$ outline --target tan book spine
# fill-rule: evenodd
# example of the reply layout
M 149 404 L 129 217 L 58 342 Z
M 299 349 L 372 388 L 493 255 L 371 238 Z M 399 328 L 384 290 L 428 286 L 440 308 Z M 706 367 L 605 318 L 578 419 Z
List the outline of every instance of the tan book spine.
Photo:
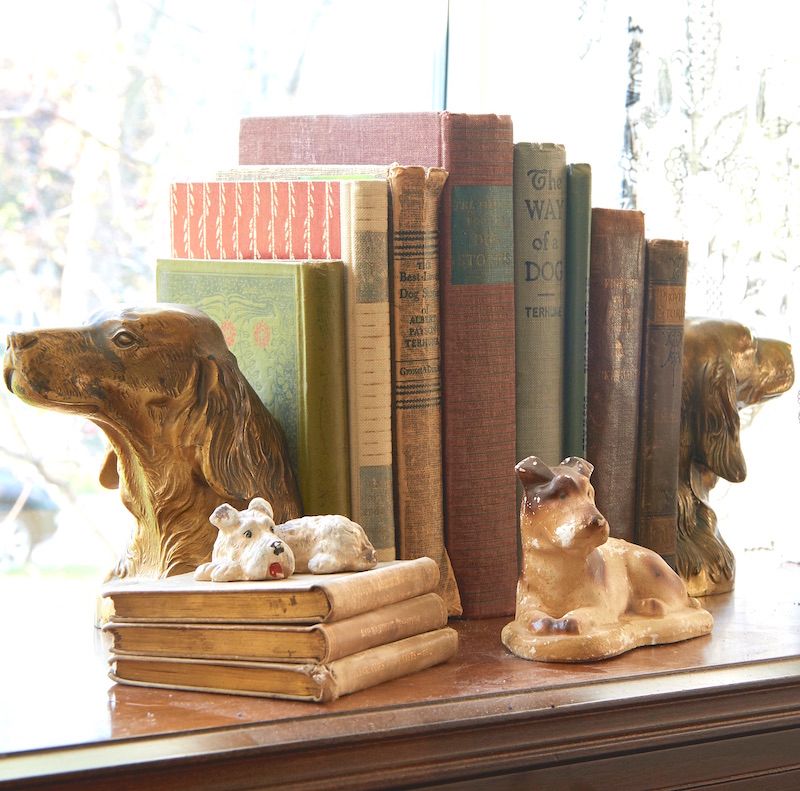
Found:
M 330 612 L 325 620 L 329 622 L 341 620 L 393 603 L 436 590 L 440 580 L 439 565 L 429 557 L 420 557 L 407 563 L 414 564 L 412 568 L 406 563 L 392 564 L 365 572 L 358 572 L 341 576 L 328 582 L 322 574 L 317 586 L 324 592 L 330 603 Z
M 455 655 L 458 648 L 458 633 L 450 627 L 417 635 L 351 655 L 329 663 L 324 674 L 325 679 L 321 683 L 321 701 L 327 701 L 348 694 L 443 663 Z
M 445 627 L 365 650 L 329 663 L 300 665 L 249 661 L 220 661 L 161 657 L 109 655 L 110 677 L 117 682 L 141 686 L 251 695 L 265 697 L 328 702 L 345 695 L 446 662 L 458 651 L 458 634 L 454 629 Z
M 393 214 L 392 305 L 392 406 L 394 431 L 395 485 L 399 556 L 406 559 L 427 555 L 438 562 L 440 574 L 439 591 L 451 615 L 460 615 L 462 611 L 457 585 L 445 546 L 444 531 L 441 427 L 441 407 L 442 401 L 440 339 L 438 240 L 438 205 L 448 173 L 440 168 L 392 166 L 389 173 Z
M 380 562 L 396 558 L 392 477 L 391 380 L 388 257 L 388 185 L 386 181 L 355 181 L 341 183 L 341 222 L 342 256 L 345 263 L 347 316 L 349 426 L 351 473 L 351 518 L 362 526 L 371 540 Z
M 282 663 L 318 663 L 332 661 L 366 649 L 446 626 L 447 614 L 443 600 L 436 593 L 428 593 L 331 624 L 318 624 L 311 626 L 292 626 L 276 624 L 216 623 L 203 624 L 184 623 L 108 622 L 102 628 L 113 638 L 113 652 L 120 656 L 164 656 L 180 658 L 263 661 Z
M 564 262 L 566 230 L 566 153 L 563 145 L 548 143 L 516 143 L 514 151 L 513 198 L 514 204 L 515 316 L 516 346 L 516 456 L 518 460 L 533 455 L 540 457 L 548 464 L 558 464 L 562 459 L 564 297 Z
M 388 643 L 447 626 L 447 611 L 443 600 L 438 594 L 430 593 L 331 624 L 323 624 L 313 627 L 321 632 L 324 638 L 326 650 L 320 661 L 325 662 L 332 661 L 372 647 Z

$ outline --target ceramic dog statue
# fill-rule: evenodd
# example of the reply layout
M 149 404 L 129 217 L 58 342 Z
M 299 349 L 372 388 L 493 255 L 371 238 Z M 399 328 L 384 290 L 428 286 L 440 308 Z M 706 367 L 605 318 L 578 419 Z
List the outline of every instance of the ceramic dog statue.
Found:
M 732 482 L 742 482 L 746 476 L 746 465 L 741 446 L 739 409 L 766 401 L 788 390 L 794 382 L 794 369 L 790 345 L 779 340 L 754 337 L 748 328 L 736 321 L 692 318 L 685 321 L 678 494 L 678 527 L 676 566 L 690 593 L 696 596 L 728 592 L 733 588 L 735 571 L 734 556 L 718 531 L 716 515 L 709 505 L 709 493 L 720 477 Z
M 198 566 L 194 574 L 195 579 L 222 582 L 245 580 L 283 579 L 291 576 L 296 566 L 294 554 L 290 546 L 275 534 L 272 507 L 264 498 L 254 498 L 246 509 L 238 511 L 226 503 L 216 508 L 208 519 L 219 531 L 212 552 L 212 561 Z
M 319 574 L 365 570 L 375 567 L 377 559 L 374 549 L 361 526 L 341 515 L 307 516 L 276 525 L 270 503 L 262 498 L 254 498 L 246 509 L 239 511 L 227 504 L 220 505 L 211 515 L 210 521 L 219 528 L 219 535 L 215 543 L 211 562 L 199 566 L 195 573 L 195 579 L 219 581 L 254 579 L 286 578 L 293 572 Z
M 186 306 L 162 305 L 106 311 L 84 326 L 9 334 L 4 364 L 5 385 L 22 400 L 33 405 L 89 418 L 107 434 L 111 447 L 99 479 L 106 488 L 119 488 L 122 501 L 138 522 L 124 555 L 108 578 L 131 576 L 158 577 L 191 571 L 209 559 L 217 533 L 206 517 L 215 507 L 227 501 L 242 509 L 256 495 L 268 496 L 281 522 L 303 513 L 283 431 L 243 376 L 218 327 L 205 313 Z
M 656 552 L 609 536 L 609 524 L 596 508 L 590 477 L 594 467 L 582 458 L 570 457 L 552 469 L 536 457 L 528 457 L 515 467 L 524 489 L 520 519 L 523 559 L 522 571 L 518 584 L 515 620 L 504 627 L 501 638 L 507 648 L 520 657 L 541 661 L 562 662 L 596 660 L 614 656 L 638 646 L 679 641 L 711 632 L 713 617 L 688 595 L 683 581 Z

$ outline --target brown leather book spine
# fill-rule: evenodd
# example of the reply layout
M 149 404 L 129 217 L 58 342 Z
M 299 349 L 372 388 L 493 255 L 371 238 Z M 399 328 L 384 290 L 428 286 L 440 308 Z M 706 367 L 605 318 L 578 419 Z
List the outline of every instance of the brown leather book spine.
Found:
M 677 536 L 677 489 L 680 434 L 683 340 L 688 252 L 687 241 L 656 239 L 646 241 L 645 296 L 642 353 L 637 508 L 635 541 L 660 553 L 674 568 Z
M 592 478 L 597 506 L 609 522 L 612 536 L 634 541 L 635 530 L 641 344 L 644 295 L 644 215 L 637 211 L 594 208 L 592 212 L 590 271 L 587 392 L 587 460 L 596 466 Z
M 392 411 L 393 425 L 396 517 L 400 557 L 407 560 L 426 555 L 437 561 L 440 573 L 440 593 L 452 615 L 460 615 L 462 611 L 458 589 L 445 545 L 442 491 L 440 334 L 438 239 L 438 206 L 447 172 L 439 168 L 406 167 L 394 166 L 389 171 L 393 220 L 392 251 Z

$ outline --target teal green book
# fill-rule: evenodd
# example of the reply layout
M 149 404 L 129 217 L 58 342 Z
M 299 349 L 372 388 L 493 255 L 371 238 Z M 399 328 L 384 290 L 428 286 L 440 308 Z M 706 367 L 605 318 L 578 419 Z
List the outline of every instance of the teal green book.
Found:
M 589 266 L 590 258 L 592 183 L 591 165 L 585 163 L 572 163 L 567 166 L 567 185 L 564 290 L 564 372 L 563 455 L 586 457 L 586 428 Z
M 283 428 L 302 495 L 304 514 L 350 514 L 349 454 L 345 338 L 344 268 L 341 261 L 238 261 L 179 259 L 162 259 L 157 262 L 156 285 L 158 302 L 186 304 L 204 311 L 219 324 L 244 376 Z

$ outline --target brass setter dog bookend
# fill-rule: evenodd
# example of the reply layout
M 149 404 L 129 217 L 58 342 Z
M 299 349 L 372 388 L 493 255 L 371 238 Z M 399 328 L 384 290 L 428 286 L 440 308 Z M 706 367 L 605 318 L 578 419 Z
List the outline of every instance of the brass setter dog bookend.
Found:
M 520 519 L 523 560 L 521 576 L 518 583 L 515 620 L 505 626 L 500 639 L 511 652 L 525 659 L 553 662 L 574 662 L 608 658 L 639 646 L 675 642 L 710 633 L 713 617 L 688 595 L 684 582 L 656 552 L 609 536 L 609 524 L 595 506 L 590 476 L 594 467 L 582 458 L 570 457 L 552 469 L 536 457 L 528 457 L 515 467 L 524 488 Z
M 189 572 L 209 560 L 218 531 L 208 520 L 208 514 L 225 502 L 244 509 L 253 497 L 264 496 L 273 504 L 276 519 L 283 522 L 301 515 L 300 498 L 282 430 L 244 378 L 217 325 L 206 314 L 184 305 L 159 305 L 103 313 L 87 326 L 10 334 L 4 362 L 4 380 L 9 389 L 29 404 L 87 417 L 106 432 L 111 448 L 99 477 L 103 486 L 120 489 L 122 501 L 136 519 L 136 527 L 126 552 L 108 578 L 131 576 L 157 577 Z
M 719 533 L 716 516 L 709 504 L 709 493 L 721 477 L 731 482 L 742 482 L 746 475 L 746 466 L 740 442 L 740 424 L 739 409 L 766 401 L 788 390 L 795 380 L 790 346 L 782 341 L 754 337 L 748 328 L 735 321 L 691 318 L 685 321 L 681 426 L 678 491 L 678 528 L 676 563 L 678 572 L 686 582 L 690 594 L 697 596 L 729 592 L 734 586 L 735 566 L 733 554 Z

